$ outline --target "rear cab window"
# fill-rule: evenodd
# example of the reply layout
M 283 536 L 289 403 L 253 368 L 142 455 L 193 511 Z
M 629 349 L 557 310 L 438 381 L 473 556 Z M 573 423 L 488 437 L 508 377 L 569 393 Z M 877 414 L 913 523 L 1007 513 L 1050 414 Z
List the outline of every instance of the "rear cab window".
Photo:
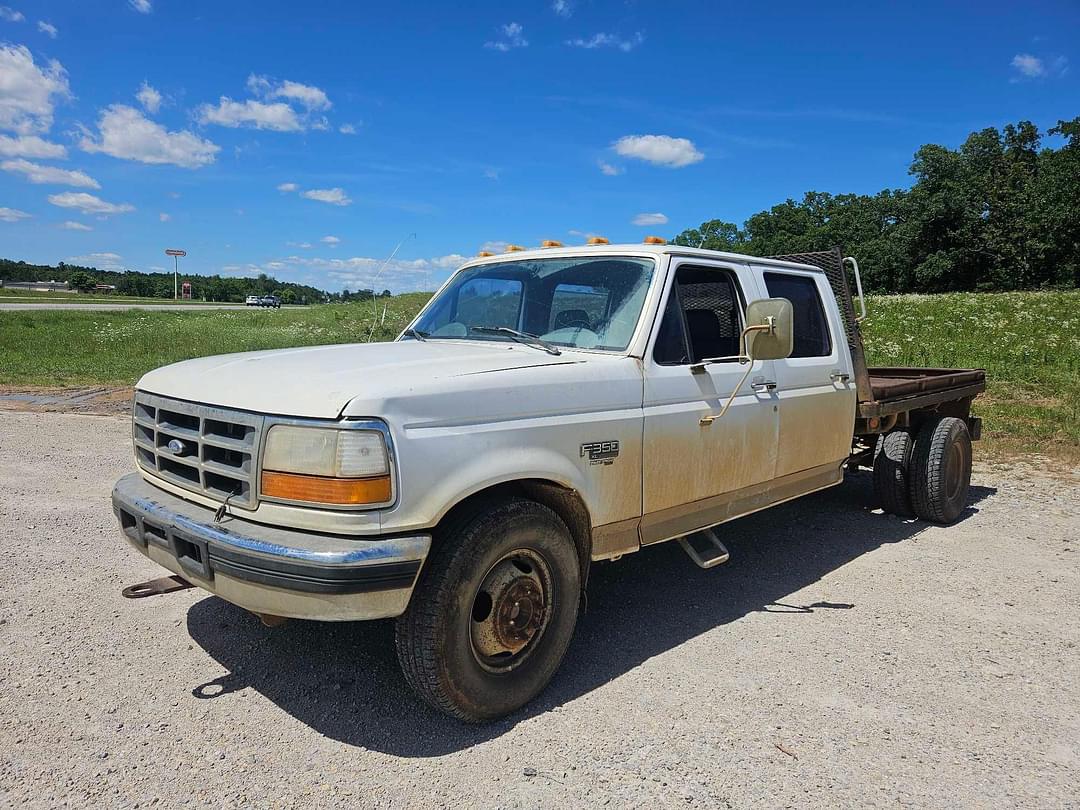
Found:
M 789 299 L 793 307 L 794 347 L 790 358 L 826 357 L 832 355 L 832 343 L 829 324 L 817 285 L 813 277 L 789 273 L 765 272 L 763 276 L 769 297 Z

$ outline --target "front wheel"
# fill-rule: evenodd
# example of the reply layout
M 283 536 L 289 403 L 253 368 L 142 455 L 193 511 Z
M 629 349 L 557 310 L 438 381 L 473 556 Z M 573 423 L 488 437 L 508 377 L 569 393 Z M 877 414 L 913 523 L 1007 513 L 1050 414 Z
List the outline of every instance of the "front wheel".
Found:
M 515 711 L 541 692 L 557 670 L 569 644 L 576 623 L 581 579 L 578 556 L 567 526 L 551 509 L 530 501 L 515 498 L 496 502 L 459 520 L 442 533 L 424 567 L 407 611 L 396 622 L 397 655 L 406 680 L 427 703 L 448 714 L 469 722 L 489 721 Z

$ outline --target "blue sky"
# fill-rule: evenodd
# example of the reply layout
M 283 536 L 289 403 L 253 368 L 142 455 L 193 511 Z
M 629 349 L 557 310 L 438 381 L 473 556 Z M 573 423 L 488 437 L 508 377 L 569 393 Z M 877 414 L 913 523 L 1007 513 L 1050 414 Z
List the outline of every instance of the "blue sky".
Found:
M 185 248 L 190 272 L 241 275 L 263 272 L 326 288 L 429 289 L 487 243 L 582 242 L 587 233 L 635 243 L 649 233 L 667 237 L 714 216 L 734 221 L 807 190 L 866 192 L 907 185 L 911 153 L 927 141 L 956 146 L 972 130 L 1029 118 L 1042 129 L 1080 114 L 1080 7 L 1075 2 L 839 4 L 830 10 L 806 3 L 739 4 L 580 0 L 459 4 L 161 0 L 0 0 L 0 111 L 0 256 L 38 262 L 76 261 L 146 270 L 166 267 L 165 247 Z M 395 261 L 373 282 L 381 261 L 404 239 Z

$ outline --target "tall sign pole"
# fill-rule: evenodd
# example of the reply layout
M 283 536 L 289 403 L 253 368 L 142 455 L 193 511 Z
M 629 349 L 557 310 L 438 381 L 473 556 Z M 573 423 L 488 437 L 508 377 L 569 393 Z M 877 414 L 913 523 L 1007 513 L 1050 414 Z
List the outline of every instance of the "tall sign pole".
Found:
M 187 255 L 185 250 L 177 249 L 166 249 L 164 254 L 174 257 L 174 301 L 178 299 L 178 258 Z

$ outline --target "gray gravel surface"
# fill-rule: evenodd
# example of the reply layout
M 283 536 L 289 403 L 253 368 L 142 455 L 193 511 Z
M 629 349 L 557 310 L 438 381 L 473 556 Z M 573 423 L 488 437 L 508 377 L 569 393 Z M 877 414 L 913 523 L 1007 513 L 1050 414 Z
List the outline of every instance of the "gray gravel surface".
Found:
M 1077 806 L 1080 782 L 1080 476 L 1050 473 L 1050 461 L 978 466 L 970 506 L 959 524 L 942 529 L 873 512 L 868 475 L 858 473 L 836 488 L 725 526 L 732 562 L 707 572 L 694 567 L 676 544 L 659 547 L 593 569 L 587 610 L 560 674 L 537 703 L 505 721 L 477 728 L 446 720 L 416 702 L 396 671 L 390 622 L 325 625 L 298 621 L 270 630 L 242 610 L 195 590 L 135 601 L 121 599 L 121 586 L 162 574 L 121 540 L 107 499 L 112 482 L 132 467 L 128 422 L 118 417 L 6 412 L 0 423 L 0 804 L 43 806 L 355 806 L 616 807 Z

